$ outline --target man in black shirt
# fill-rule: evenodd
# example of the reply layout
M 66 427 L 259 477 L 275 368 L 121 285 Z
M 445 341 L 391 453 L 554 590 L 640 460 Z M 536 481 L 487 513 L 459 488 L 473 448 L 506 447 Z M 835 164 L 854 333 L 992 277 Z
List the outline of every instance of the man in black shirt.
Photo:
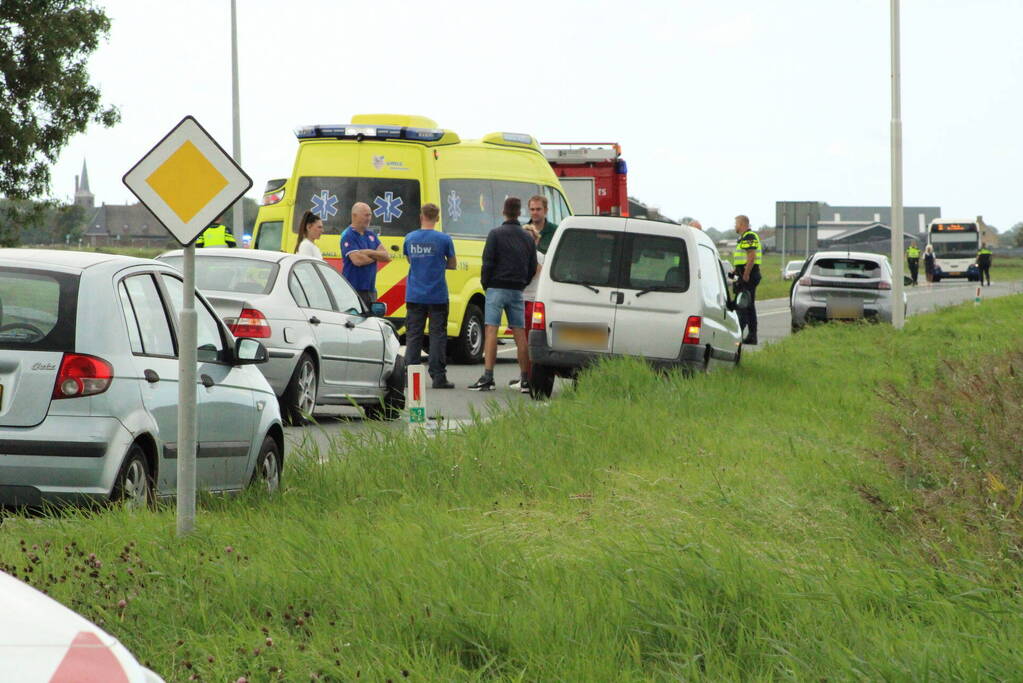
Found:
M 521 378 L 521 387 L 528 392 L 528 348 L 525 328 L 523 290 L 538 270 L 535 242 L 522 227 L 518 219 L 521 211 L 521 199 L 509 196 L 505 201 L 503 211 L 505 222 L 488 233 L 482 256 L 481 281 L 486 297 L 484 321 L 485 325 L 484 374 L 469 389 L 481 391 L 492 391 L 495 386 L 493 371 L 496 361 L 498 333 L 503 313 L 514 335 Z

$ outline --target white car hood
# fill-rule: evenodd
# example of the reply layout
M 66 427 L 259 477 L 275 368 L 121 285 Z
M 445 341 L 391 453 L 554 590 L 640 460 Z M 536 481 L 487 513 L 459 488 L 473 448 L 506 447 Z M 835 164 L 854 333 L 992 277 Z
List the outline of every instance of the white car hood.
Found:
M 0 670 L 6 683 L 163 683 L 161 678 L 141 665 L 119 641 L 81 616 L 37 590 L 5 573 L 0 572 Z

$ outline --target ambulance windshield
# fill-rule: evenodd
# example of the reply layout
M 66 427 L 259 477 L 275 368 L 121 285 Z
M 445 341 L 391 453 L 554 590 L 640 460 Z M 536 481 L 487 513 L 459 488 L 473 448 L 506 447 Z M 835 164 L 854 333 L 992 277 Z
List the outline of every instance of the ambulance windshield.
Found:
M 324 234 L 340 234 L 351 222 L 351 207 L 358 201 L 368 204 L 372 212 L 371 229 L 383 236 L 403 236 L 419 227 L 420 195 L 420 184 L 418 180 L 382 178 L 332 177 L 300 177 L 297 187 L 293 228 L 299 224 L 302 215 L 307 209 L 320 216 L 324 223 Z

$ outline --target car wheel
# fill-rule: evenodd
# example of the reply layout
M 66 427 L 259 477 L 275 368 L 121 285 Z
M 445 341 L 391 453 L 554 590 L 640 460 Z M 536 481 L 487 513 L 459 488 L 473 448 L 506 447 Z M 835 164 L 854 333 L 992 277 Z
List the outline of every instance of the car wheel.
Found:
M 307 423 L 315 408 L 318 385 L 318 375 L 315 363 L 309 353 L 305 352 L 301 355 L 286 389 L 281 399 L 281 412 L 288 425 L 299 426 Z
M 366 407 L 365 411 L 368 418 L 373 419 L 394 420 L 399 418 L 406 404 L 406 397 L 405 390 L 407 382 L 407 372 L 404 357 L 398 354 L 395 359 L 394 367 L 385 385 L 385 391 L 380 404 Z
M 278 444 L 271 436 L 267 435 L 262 444 L 250 482 L 250 486 L 262 482 L 268 492 L 272 494 L 279 490 L 281 482 L 281 477 L 283 466 L 283 461 Z
M 484 333 L 484 327 L 483 314 L 479 307 L 474 304 L 470 304 L 466 307 L 459 337 L 452 341 L 451 357 L 457 362 L 468 364 L 477 364 L 483 359 Z
M 554 368 L 543 364 L 533 363 L 530 368 L 529 381 L 529 392 L 531 397 L 536 400 L 541 400 L 549 398 L 552 394 L 555 377 L 556 374 Z
M 134 443 L 128 451 L 116 478 L 111 495 L 111 501 L 120 502 L 131 508 L 139 508 L 152 504 L 154 497 L 151 476 L 144 451 L 138 443 Z

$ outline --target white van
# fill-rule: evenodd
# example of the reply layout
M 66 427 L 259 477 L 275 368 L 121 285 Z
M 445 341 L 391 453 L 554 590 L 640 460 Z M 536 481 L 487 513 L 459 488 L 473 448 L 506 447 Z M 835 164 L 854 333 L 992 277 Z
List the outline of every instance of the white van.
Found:
M 741 354 L 741 330 L 714 243 L 704 232 L 690 227 L 631 218 L 596 216 L 571 216 L 562 221 L 548 251 L 538 285 L 537 300 L 529 324 L 529 345 L 532 362 L 530 389 L 534 398 L 549 397 L 555 376 L 573 377 L 579 369 L 604 356 L 640 356 L 660 368 L 678 367 L 701 371 L 722 363 L 738 364 Z

